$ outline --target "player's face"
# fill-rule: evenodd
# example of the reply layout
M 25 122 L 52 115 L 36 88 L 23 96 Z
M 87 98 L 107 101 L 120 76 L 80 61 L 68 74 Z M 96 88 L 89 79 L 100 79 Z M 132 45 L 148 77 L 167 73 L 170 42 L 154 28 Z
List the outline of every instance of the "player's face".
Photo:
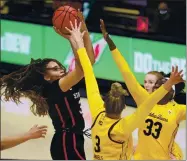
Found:
M 145 77 L 144 83 L 144 87 L 147 91 L 148 93 L 152 93 L 153 92 L 153 88 L 157 80 L 157 77 L 155 75 L 151 74 L 147 74 Z
M 48 63 L 46 67 L 46 71 L 44 77 L 45 80 L 50 81 L 54 81 L 58 79 L 62 78 L 65 73 L 65 72 L 56 62 L 52 61 Z

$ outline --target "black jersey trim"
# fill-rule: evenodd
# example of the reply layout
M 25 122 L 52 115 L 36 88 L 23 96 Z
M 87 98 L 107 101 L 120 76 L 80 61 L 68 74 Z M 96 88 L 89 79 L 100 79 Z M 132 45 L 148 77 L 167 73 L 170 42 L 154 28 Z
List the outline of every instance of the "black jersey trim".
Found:
M 108 132 L 108 136 L 110 140 L 116 143 L 120 144 L 124 144 L 124 142 L 120 142 L 112 139 L 110 135 L 110 134 L 114 127 L 121 119 L 120 119 L 117 121 L 109 128 Z
M 101 114 L 105 112 L 106 111 L 101 111 L 96 117 L 91 127 L 87 129 L 83 132 L 88 138 L 91 138 L 91 134 L 88 133 L 88 131 L 90 131 L 94 126 L 98 118 Z
M 92 123 L 91 130 L 93 128 L 98 118 L 101 114 L 105 112 L 106 111 L 101 111 L 96 117 L 93 124 Z
M 173 146 L 172 148 L 172 146 L 174 143 L 175 138 L 179 128 L 179 124 L 177 124 L 177 126 L 173 132 L 172 135 L 172 137 L 168 146 L 168 149 L 171 151 L 169 152 L 173 154 L 172 151 Z

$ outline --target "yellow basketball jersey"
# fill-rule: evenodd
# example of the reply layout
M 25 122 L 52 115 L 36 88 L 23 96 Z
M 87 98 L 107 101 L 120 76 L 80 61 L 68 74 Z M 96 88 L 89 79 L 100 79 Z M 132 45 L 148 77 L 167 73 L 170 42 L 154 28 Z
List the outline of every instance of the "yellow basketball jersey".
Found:
M 126 159 L 130 159 L 132 152 L 132 133 L 136 128 L 140 127 L 144 124 L 144 120 L 147 116 L 156 103 L 169 92 L 162 86 L 157 90 L 146 98 L 141 104 L 135 112 L 131 115 L 127 117 L 117 120 L 106 117 L 105 111 L 105 107 L 104 102 L 101 97 L 96 79 L 94 75 L 92 66 L 86 53 L 85 48 L 80 48 L 77 52 L 79 56 L 82 67 L 84 72 L 86 85 L 86 91 L 92 117 L 93 124 L 92 131 L 93 149 L 94 153 L 94 159 L 99 160 L 111 160 Z
M 106 117 L 106 115 L 105 111 L 103 111 L 97 116 L 92 126 L 92 138 L 93 146 L 94 160 L 126 160 L 131 158 L 132 150 L 132 135 L 128 136 L 125 136 L 125 132 L 122 132 L 126 129 L 125 128 L 121 126 L 120 118 L 119 120 Z
M 170 159 L 170 154 L 172 146 L 174 142 L 175 137 L 178 130 L 180 121 L 185 119 L 186 113 L 186 106 L 184 105 L 180 105 L 174 102 L 169 102 L 166 106 L 160 105 L 156 105 L 152 110 L 147 118 L 146 117 L 145 123 L 143 127 L 139 129 L 139 134 L 138 144 L 134 155 L 134 159 L 138 160 L 145 159 Z
M 186 115 L 186 106 L 180 105 L 175 104 L 173 108 L 172 109 L 173 104 L 168 104 L 168 107 L 162 106 L 158 106 L 156 105 L 152 111 L 144 124 L 144 128 L 140 129 L 139 134 L 139 143 L 135 158 L 138 159 L 142 159 L 142 160 L 146 159 L 150 160 L 155 158 L 159 160 L 163 158 L 167 159 L 169 156 L 168 151 L 166 151 L 166 150 L 167 145 L 161 145 L 164 144 L 172 144 L 172 146 L 167 148 L 170 149 L 170 153 L 175 156 L 176 159 L 182 159 L 182 151 L 178 145 L 174 142 L 173 145 L 171 140 L 171 134 L 166 135 L 161 131 L 173 133 L 172 136 L 174 136 L 176 132 L 180 120 L 184 120 Z M 122 74 L 129 91 L 134 99 L 138 107 L 139 106 L 140 106 L 149 95 L 149 94 L 139 83 L 136 79 L 127 62 L 122 55 L 118 49 L 117 48 L 112 51 L 112 55 Z M 167 123 L 165 119 L 163 118 L 167 117 L 168 121 Z M 149 108 L 150 104 L 146 107 Z M 164 150 L 162 146 L 166 147 L 164 148 Z M 171 106 L 170 110 L 169 106 Z M 160 156 L 158 155 L 160 152 Z M 167 129 L 170 128 L 171 126 L 171 129 Z M 149 146 L 146 145 L 148 144 Z

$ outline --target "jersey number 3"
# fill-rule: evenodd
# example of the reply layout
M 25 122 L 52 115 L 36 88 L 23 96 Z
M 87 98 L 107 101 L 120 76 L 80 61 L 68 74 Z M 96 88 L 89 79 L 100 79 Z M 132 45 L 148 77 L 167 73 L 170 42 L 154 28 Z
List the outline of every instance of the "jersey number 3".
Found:
M 156 139 L 158 139 L 162 128 L 162 124 L 160 122 L 156 122 L 154 123 L 152 119 L 147 119 L 145 122 L 148 124 L 147 129 L 149 130 L 143 130 L 144 134 L 147 136 L 151 135 Z M 157 129 L 156 127 L 155 130 L 156 131 L 152 132 L 152 127 L 154 126 L 155 127 L 156 125 Z
M 99 136 L 96 135 L 95 137 L 96 141 L 95 148 L 94 147 L 95 152 L 100 152 L 100 140 Z

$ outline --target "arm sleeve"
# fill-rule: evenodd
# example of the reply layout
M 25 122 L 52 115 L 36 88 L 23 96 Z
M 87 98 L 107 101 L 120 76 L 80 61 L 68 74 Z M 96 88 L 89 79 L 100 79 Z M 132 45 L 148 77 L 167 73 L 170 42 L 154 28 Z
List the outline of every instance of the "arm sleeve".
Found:
M 127 86 L 129 91 L 134 99 L 138 107 L 149 95 L 149 94 L 138 82 L 134 76 L 128 64 L 118 49 L 117 48 L 110 52 L 112 52 L 113 59 L 114 59 L 122 75 Z
M 137 108 L 136 112 L 129 117 L 122 119 L 123 123 L 122 123 L 124 128 L 126 129 L 125 131 L 129 133 L 130 133 L 136 129 L 137 128 L 141 127 L 143 124 L 145 119 L 148 115 L 151 110 L 157 103 L 158 102 L 169 92 L 162 86 L 160 88 L 148 96 L 142 104 Z
M 87 96 L 89 104 L 92 117 L 94 117 L 100 112 L 103 110 L 104 110 L 104 102 L 101 97 L 98 86 L 93 70 L 91 63 L 86 53 L 86 52 L 85 48 L 80 48 L 78 51 L 78 53 L 80 60 L 84 73 L 86 85 L 86 88 Z

